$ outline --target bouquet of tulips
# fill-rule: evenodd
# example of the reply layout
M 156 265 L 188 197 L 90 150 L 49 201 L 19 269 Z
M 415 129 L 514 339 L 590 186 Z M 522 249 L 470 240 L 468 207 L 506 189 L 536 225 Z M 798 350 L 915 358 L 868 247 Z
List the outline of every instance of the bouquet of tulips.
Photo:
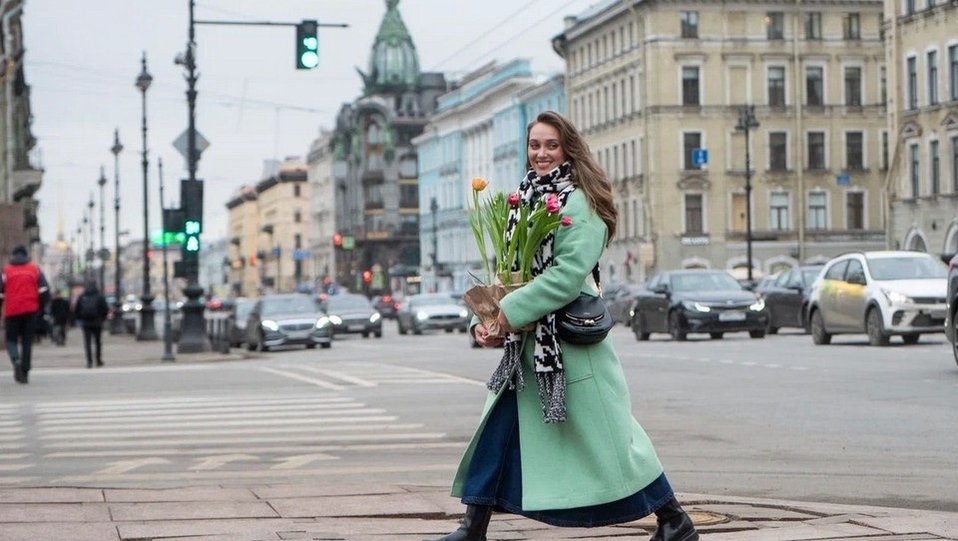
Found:
M 494 332 L 499 311 L 499 300 L 507 293 L 532 280 L 532 263 L 536 252 L 548 234 L 560 226 L 569 226 L 572 222 L 571 217 L 560 215 L 561 205 L 557 194 L 551 193 L 530 203 L 521 201 L 518 193 L 514 192 L 507 195 L 500 191 L 481 201 L 480 194 L 489 184 L 484 178 L 476 177 L 471 180 L 473 207 L 469 215 L 471 225 L 483 263 L 486 281 L 470 289 L 464 297 L 469 306 L 487 328 Z M 518 209 L 518 221 L 510 239 L 506 234 L 511 209 Z M 493 258 L 490 265 L 486 240 L 487 234 L 492 248 Z

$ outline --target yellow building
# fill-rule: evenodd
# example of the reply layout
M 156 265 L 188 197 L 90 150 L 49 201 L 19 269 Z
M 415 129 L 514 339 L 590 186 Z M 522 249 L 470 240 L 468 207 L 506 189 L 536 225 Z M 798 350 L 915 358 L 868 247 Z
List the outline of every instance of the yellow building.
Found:
M 641 1 L 608 2 L 578 17 L 567 18 L 565 31 L 554 39 L 554 48 L 566 59 L 569 111 L 616 188 L 621 233 L 606 254 L 607 277 L 638 282 L 658 270 L 691 267 L 724 268 L 745 274 L 747 246 L 746 154 L 750 160 L 752 263 L 755 277 L 803 262 L 820 261 L 848 250 L 884 247 L 882 180 L 888 162 L 884 99 L 884 59 L 880 32 L 881 2 L 868 0 L 849 2 L 660 2 Z M 754 121 L 743 123 L 745 105 L 753 106 Z M 707 163 L 700 163 L 702 150 L 707 151 Z
M 228 212 L 228 257 L 230 261 L 229 281 L 232 296 L 258 296 L 260 282 L 260 262 L 257 257 L 259 246 L 259 211 L 255 187 L 243 186 L 230 198 L 226 205 Z
M 892 165 L 887 179 L 891 211 L 887 228 L 890 247 L 944 254 L 958 253 L 958 3 L 938 0 L 888 0 L 885 4 L 885 33 L 887 40 L 886 54 L 889 80 L 888 127 L 895 143 Z

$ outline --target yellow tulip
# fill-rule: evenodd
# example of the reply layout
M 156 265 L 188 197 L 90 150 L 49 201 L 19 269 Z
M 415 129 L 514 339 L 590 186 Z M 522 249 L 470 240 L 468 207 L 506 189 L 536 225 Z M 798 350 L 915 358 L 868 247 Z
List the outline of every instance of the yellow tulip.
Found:
M 482 191 L 487 187 L 488 183 L 486 180 L 481 177 L 474 177 L 471 181 L 471 185 L 473 190 L 477 192 Z

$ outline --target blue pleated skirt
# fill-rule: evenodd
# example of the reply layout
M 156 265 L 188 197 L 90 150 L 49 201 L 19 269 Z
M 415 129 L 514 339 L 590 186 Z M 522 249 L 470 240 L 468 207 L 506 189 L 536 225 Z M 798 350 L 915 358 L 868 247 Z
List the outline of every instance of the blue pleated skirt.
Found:
M 565 527 L 595 527 L 634 521 L 653 513 L 673 497 L 673 491 L 664 473 L 649 485 L 633 495 L 605 504 L 558 510 L 526 511 L 522 509 L 522 487 L 520 441 L 517 404 L 515 391 L 505 390 L 495 405 L 477 442 L 464 484 L 461 501 L 465 504 L 491 506 L 497 511 L 516 514 L 554 526 Z

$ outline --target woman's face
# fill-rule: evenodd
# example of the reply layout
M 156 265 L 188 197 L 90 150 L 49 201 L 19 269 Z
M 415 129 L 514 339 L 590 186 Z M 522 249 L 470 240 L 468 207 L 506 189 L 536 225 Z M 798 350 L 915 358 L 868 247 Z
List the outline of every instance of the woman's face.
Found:
M 539 122 L 533 125 L 530 131 L 527 150 L 528 154 L 528 159 L 535 173 L 541 176 L 555 169 L 565 161 L 565 155 L 560 143 L 558 130 L 551 125 Z

